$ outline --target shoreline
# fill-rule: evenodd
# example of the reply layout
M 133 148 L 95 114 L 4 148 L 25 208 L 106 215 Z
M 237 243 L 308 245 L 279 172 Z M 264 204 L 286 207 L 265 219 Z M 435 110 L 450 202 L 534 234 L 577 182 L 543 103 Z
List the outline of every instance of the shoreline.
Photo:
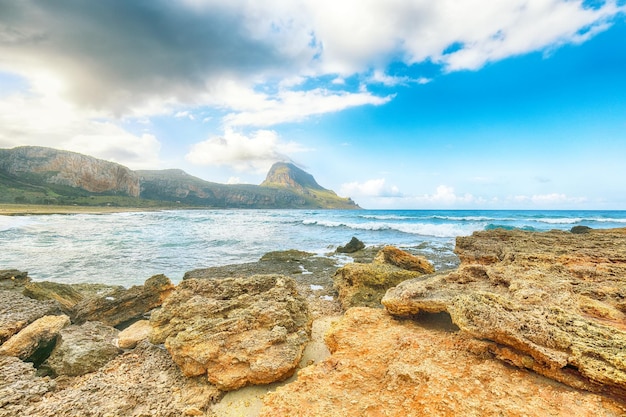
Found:
M 124 207 L 102 206 L 75 206 L 53 205 L 40 205 L 18 204 L 0 204 L 0 215 L 9 216 L 47 215 L 62 214 L 108 214 L 113 213 L 136 212 L 160 211 L 167 210 L 180 209 L 182 208 L 160 207 Z

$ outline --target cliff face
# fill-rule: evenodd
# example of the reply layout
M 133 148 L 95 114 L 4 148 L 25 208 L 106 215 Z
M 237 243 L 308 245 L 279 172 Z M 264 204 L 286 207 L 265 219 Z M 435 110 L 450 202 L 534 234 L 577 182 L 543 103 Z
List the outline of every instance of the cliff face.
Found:
M 77 153 L 46 148 L 29 146 L 0 150 L 0 169 L 13 176 L 18 177 L 28 176 L 33 182 L 68 186 L 81 189 L 95 193 L 118 193 L 138 198 L 140 191 L 139 177 L 131 170 L 121 165 Z

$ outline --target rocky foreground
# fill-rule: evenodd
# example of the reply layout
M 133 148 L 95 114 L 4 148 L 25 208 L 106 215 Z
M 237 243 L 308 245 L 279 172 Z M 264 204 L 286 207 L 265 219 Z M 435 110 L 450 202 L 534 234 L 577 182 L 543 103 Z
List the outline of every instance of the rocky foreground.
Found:
M 544 233 L 495 230 L 457 239 L 456 252 L 462 264 L 453 271 L 436 271 L 428 260 L 393 247 L 365 248 L 356 241 L 340 249 L 355 260 L 340 267 L 332 259 L 298 251 L 273 252 L 254 263 L 190 271 L 178 286 L 161 274 L 147 280 L 144 285 L 129 288 L 32 282 L 26 273 L 14 270 L 0 271 L 0 416 L 423 416 L 626 416 L 626 229 Z M 232 399 L 242 392 L 246 409 L 239 409 Z M 265 389 L 265 395 L 244 396 L 253 387 Z

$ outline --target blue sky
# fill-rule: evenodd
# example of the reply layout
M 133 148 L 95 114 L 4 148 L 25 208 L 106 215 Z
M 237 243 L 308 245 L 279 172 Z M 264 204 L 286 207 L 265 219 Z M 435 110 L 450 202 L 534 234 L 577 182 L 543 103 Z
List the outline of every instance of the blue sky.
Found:
M 75 0 L 25 1 L 0 0 L 0 147 L 39 145 L 71 150 L 118 162 L 135 169 L 181 168 L 205 180 L 259 184 L 274 161 L 292 161 L 314 175 L 322 186 L 351 197 L 364 208 L 626 209 L 626 5 L 625 1 L 503 0 L 492 5 L 479 0 L 360 0 L 269 0 L 261 2 L 213 0 L 88 2 Z

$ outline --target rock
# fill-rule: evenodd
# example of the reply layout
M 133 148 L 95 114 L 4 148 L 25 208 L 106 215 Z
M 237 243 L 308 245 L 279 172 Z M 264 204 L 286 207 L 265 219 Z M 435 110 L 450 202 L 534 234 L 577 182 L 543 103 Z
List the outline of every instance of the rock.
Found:
M 151 310 L 161 305 L 163 301 L 172 291 L 174 287 L 169 279 L 164 275 L 155 275 L 147 280 L 143 286 L 134 286 L 129 289 L 117 289 L 105 296 L 87 299 L 75 305 L 73 321 L 80 324 L 89 321 L 99 321 L 110 326 L 116 326 L 141 317 Z
M 508 366 L 492 358 L 484 342 L 473 340 L 451 330 L 451 324 L 440 326 L 438 322 L 446 319 L 440 315 L 424 317 L 419 321 L 394 319 L 381 309 L 353 308 L 327 333 L 326 341 L 332 355 L 320 363 L 300 370 L 296 381 L 278 388 L 264 396 L 264 405 L 260 413 L 261 417 L 298 416 L 379 416 L 402 417 L 435 416 L 612 416 L 623 416 L 626 411 L 626 404 L 600 395 L 572 389 L 527 371 Z
M 70 285 L 66 284 L 50 282 L 31 282 L 25 285 L 23 293 L 26 296 L 38 300 L 53 300 L 58 302 L 64 312 L 69 314 L 77 303 L 81 301 L 85 298 L 82 294 Z
M 365 244 L 361 241 L 355 237 L 351 237 L 353 238 L 344 246 L 339 246 L 336 250 L 337 253 L 352 253 L 356 252 L 365 248 Z
M 416 256 L 392 246 L 384 246 L 378 253 L 372 263 L 379 264 L 388 264 L 393 265 L 405 270 L 414 271 L 424 274 L 430 274 L 435 272 L 434 266 L 425 258 L 420 256 Z
M 310 329 L 310 323 L 304 299 L 297 293 L 295 281 L 287 277 L 276 275 L 258 275 L 245 278 L 228 278 L 217 280 L 184 280 L 164 303 L 161 309 L 154 312 L 150 320 L 153 327 L 152 343 L 163 343 L 186 376 L 207 375 L 209 381 L 222 390 L 231 390 L 252 384 L 265 384 L 284 379 L 293 374 L 302 354 Z
M 20 271 L 16 269 L 9 269 L 7 270 L 0 270 L 0 281 L 7 280 L 29 281 L 28 275 L 28 272 Z
M 24 361 L 33 362 L 36 367 L 46 359 L 52 350 L 56 342 L 57 337 L 61 329 L 69 325 L 70 321 L 69 317 L 63 315 L 58 316 L 46 316 L 39 318 L 6 341 L 0 348 L 0 355 L 14 356 L 19 358 Z
M 114 339 L 118 336 L 119 330 L 98 322 L 87 322 L 82 325 L 71 325 L 60 331 L 57 343 L 50 356 L 42 366 L 47 371 L 56 376 L 62 375 L 75 376 L 82 375 L 97 370 L 119 354 L 119 350 L 114 344 Z
M 122 349 L 133 349 L 140 341 L 149 339 L 152 332 L 152 327 L 148 320 L 139 320 L 120 332 L 118 336 L 117 346 Z
M 263 255 L 260 260 L 262 262 L 300 262 L 315 255 L 308 252 L 298 250 L 290 249 L 292 250 L 279 251 L 275 251 L 269 252 Z
M 2 414 L 3 409 L 0 405 L 0 416 L 59 417 L 93 416 L 166 417 L 178 417 L 184 415 L 185 411 L 195 409 L 205 413 L 212 402 L 220 399 L 220 392 L 203 378 L 185 378 L 166 350 L 143 341 L 135 349 L 117 357 L 96 372 L 77 377 L 45 396 L 45 401 L 34 402 L 46 391 L 42 389 L 28 398 L 23 397 L 12 400 L 6 406 L 10 414 Z M 2 394 L 2 380 L 0 376 L 0 403 L 7 402 Z M 42 385 L 48 379 L 38 379 Z M 19 394 L 27 395 L 28 391 Z
M 333 277 L 335 287 L 339 294 L 339 299 L 344 309 L 356 306 L 381 307 L 380 301 L 387 290 L 405 280 L 415 278 L 422 275 L 422 273 L 413 271 L 407 271 L 392 265 L 384 264 L 373 264 L 350 263 L 337 270 Z
M 262 275 L 273 274 L 284 275 L 292 278 L 296 281 L 298 293 L 306 298 L 310 314 L 313 318 L 328 315 L 340 315 L 343 310 L 337 298 L 337 293 L 334 289 L 332 277 L 338 268 L 337 259 L 292 249 L 283 251 L 276 251 L 265 253 L 258 262 L 243 263 L 192 270 L 185 273 L 183 280 L 192 279 L 220 279 L 234 277 L 247 277 L 255 275 Z
M 26 363 L 22 361 L 17 357 L 0 355 L 0 417 L 11 417 L 22 416 L 37 417 L 25 409 L 41 401 L 44 394 L 55 390 L 57 383 L 48 377 L 40 377 L 36 375 L 36 371 L 31 363 Z
M 623 301 L 626 297 L 626 229 L 593 230 L 586 234 L 574 234 L 560 231 L 536 232 L 493 230 L 457 238 L 456 252 L 461 260 L 461 267 L 455 272 L 430 276 L 425 279 L 407 281 L 388 291 L 382 302 L 390 313 L 399 316 L 409 316 L 424 312 L 448 312 L 455 324 L 468 334 L 478 339 L 491 340 L 490 351 L 503 360 L 518 367 L 527 368 L 571 386 L 626 398 L 626 315 L 623 310 Z
M 425 258 L 413 255 L 391 246 L 386 246 L 380 249 L 370 264 L 358 263 L 351 263 L 337 270 L 333 277 L 334 285 L 339 294 L 339 299 L 344 309 L 357 306 L 381 307 L 380 301 L 387 290 L 403 281 L 434 272 L 434 267 Z
M 0 289 L 6 290 L 20 288 L 30 281 L 30 279 L 28 276 L 28 272 L 25 272 L 14 269 L 10 269 L 8 270 L 0 270 Z
M 25 297 L 21 294 L 10 290 L 0 290 L 0 344 L 4 343 L 6 340 L 34 321 L 41 317 L 48 315 L 57 315 L 61 313 L 59 306 L 56 302 L 50 301 L 41 302 Z

